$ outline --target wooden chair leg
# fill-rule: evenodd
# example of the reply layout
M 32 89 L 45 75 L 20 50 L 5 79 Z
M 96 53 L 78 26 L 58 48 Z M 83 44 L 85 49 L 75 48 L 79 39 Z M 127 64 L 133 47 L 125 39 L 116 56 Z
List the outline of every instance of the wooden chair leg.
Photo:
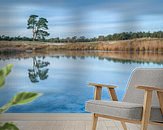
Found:
M 121 121 L 122 126 L 124 130 L 127 130 L 127 124 L 126 126 L 125 122 Z
M 163 114 L 163 92 L 157 92 L 158 97 L 159 101 L 162 114 Z
M 145 91 L 144 100 L 143 115 L 141 124 L 142 126 L 141 125 L 141 130 L 147 130 L 148 124 L 149 124 L 150 116 L 151 109 L 152 95 L 152 91 Z
M 92 130 L 96 130 L 98 118 L 94 113 L 93 115 L 93 119 L 92 126 Z

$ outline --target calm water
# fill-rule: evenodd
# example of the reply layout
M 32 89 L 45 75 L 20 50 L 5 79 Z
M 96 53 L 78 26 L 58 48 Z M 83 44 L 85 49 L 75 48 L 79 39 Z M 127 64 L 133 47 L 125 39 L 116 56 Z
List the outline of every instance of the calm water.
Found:
M 101 58 L 97 56 L 84 56 L 80 57 L 62 56 L 55 56 L 51 57 L 47 56 L 45 57 L 40 57 L 23 59 L 23 58 L 16 59 L 2 60 L 0 62 L 1 67 L 9 63 L 15 64 L 11 74 L 7 78 L 6 82 L 5 87 L 0 90 L 0 105 L 4 104 L 8 101 L 17 93 L 23 91 L 32 91 L 44 94 L 39 98 L 33 102 L 26 105 L 13 107 L 7 111 L 9 112 L 18 113 L 36 112 L 37 113 L 52 113 L 81 112 L 85 112 L 84 107 L 86 101 L 93 98 L 93 87 L 89 87 L 86 85 L 90 82 L 112 84 L 120 86 L 116 90 L 119 100 L 123 100 L 122 99 L 126 90 L 126 85 L 129 77 L 133 69 L 137 67 L 163 67 L 161 63 L 157 64 L 150 62 L 141 62 L 139 63 L 130 61 L 126 62 L 121 62 L 121 60 L 116 60 Z M 103 99 L 109 99 L 109 97 L 106 88 L 103 91 Z

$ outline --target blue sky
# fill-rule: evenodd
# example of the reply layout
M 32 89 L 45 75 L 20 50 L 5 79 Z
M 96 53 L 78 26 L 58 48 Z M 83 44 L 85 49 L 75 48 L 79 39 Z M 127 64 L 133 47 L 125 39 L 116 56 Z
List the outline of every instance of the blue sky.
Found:
M 45 0 L 47 1 L 31 0 L 26 1 L 20 0 L 1 0 L 0 7 L 0 35 L 19 36 L 27 36 L 32 37 L 31 31 L 26 29 L 27 25 L 27 20 L 30 14 L 36 14 L 42 17 L 46 17 L 49 22 L 49 27 L 50 37 L 70 37 L 75 35 L 78 36 L 95 37 L 99 35 L 106 35 L 120 32 L 133 31 L 152 31 L 150 32 L 156 31 L 163 30 L 163 0 Z

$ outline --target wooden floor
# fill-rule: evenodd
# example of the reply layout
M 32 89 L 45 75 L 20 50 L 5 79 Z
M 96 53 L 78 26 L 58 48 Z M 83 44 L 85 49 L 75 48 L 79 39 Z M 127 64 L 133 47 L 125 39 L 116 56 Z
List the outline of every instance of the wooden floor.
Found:
M 7 122 L 5 121 L 14 122 L 20 129 L 21 130 L 91 130 L 91 114 L 33 114 L 29 113 L 31 114 L 4 114 L 1 116 L 0 117 L 0 122 Z M 121 124 L 118 122 L 106 119 L 99 118 L 101 119 L 99 120 L 97 130 L 123 130 Z

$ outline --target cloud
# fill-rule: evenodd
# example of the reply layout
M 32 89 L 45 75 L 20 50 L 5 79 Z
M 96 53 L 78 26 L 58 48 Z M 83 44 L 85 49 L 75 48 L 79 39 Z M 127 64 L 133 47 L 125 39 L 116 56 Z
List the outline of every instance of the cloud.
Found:
M 8 0 L 2 0 L 0 7 L 0 34 L 4 33 L 10 35 L 14 35 L 19 34 L 24 35 L 31 36 L 30 31 L 26 29 L 27 20 L 30 14 L 35 14 L 47 18 L 49 22 L 49 32 L 51 33 L 50 37 L 58 37 L 56 36 L 64 37 L 76 35 L 84 35 L 89 37 L 91 36 L 95 36 L 103 34 L 106 35 L 112 33 L 127 31 L 139 31 L 143 30 L 147 31 L 156 30 L 161 30 L 162 25 L 163 21 L 163 17 L 162 13 L 163 11 L 163 7 L 162 9 L 163 3 L 159 0 L 120 0 L 86 0 L 50 0 L 42 1 L 30 0 L 26 1 Z M 28 33 L 22 33 L 26 31 Z

